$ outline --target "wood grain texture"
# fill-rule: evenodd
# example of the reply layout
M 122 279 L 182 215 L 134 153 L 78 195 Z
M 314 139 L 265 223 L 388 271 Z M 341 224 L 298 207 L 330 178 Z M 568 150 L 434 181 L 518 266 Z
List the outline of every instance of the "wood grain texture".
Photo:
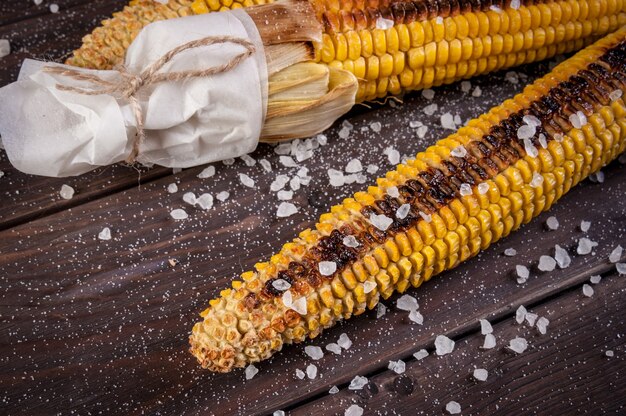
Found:
M 447 414 L 444 409 L 447 403 L 453 400 L 461 405 L 463 415 L 503 415 L 542 414 L 546 415 L 605 414 L 622 414 L 626 408 L 626 386 L 623 382 L 626 372 L 626 347 L 623 338 L 626 333 L 626 279 L 611 272 L 597 285 L 593 285 L 595 293 L 591 298 L 583 297 L 581 285 L 535 306 L 530 311 L 550 320 L 546 336 L 527 324 L 517 325 L 514 315 L 509 315 L 493 327 L 497 343 L 496 349 L 482 350 L 484 337 L 477 331 L 456 341 L 455 349 L 451 354 L 439 357 L 430 349 L 431 356 L 419 361 L 412 357 L 407 360 L 406 373 L 399 375 L 389 370 L 370 378 L 368 386 L 362 391 L 351 391 L 344 387 L 340 392 L 292 410 L 291 416 L 312 414 L 341 415 L 353 403 L 364 408 L 366 414 L 386 414 L 387 409 L 398 415 L 426 415 Z M 524 337 L 530 346 L 523 354 L 516 354 L 505 348 L 514 337 Z M 472 376 L 474 368 L 486 369 L 489 374 L 485 382 L 476 381 Z M 606 351 L 613 351 L 614 357 L 607 357 Z

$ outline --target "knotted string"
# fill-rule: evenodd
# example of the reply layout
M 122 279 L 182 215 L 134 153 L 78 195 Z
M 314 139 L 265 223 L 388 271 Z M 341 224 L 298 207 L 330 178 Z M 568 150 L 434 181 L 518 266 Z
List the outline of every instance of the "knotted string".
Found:
M 144 121 L 142 109 L 135 95 L 144 87 L 163 82 L 173 82 L 185 80 L 192 78 L 206 77 L 228 71 L 237 66 L 255 52 L 255 47 L 250 41 L 230 36 L 209 36 L 183 44 L 169 51 L 139 74 L 132 73 L 124 65 L 114 68 L 120 73 L 119 81 L 108 81 L 96 75 L 82 72 L 69 68 L 53 66 L 44 67 L 45 72 L 59 75 L 90 83 L 99 88 L 88 89 L 65 85 L 57 83 L 55 87 L 59 90 L 73 92 L 85 95 L 99 95 L 103 94 L 112 95 L 118 98 L 127 100 L 133 112 L 137 125 L 137 131 L 131 152 L 125 161 L 131 165 L 136 161 L 140 147 L 145 140 Z M 190 49 L 224 43 L 230 43 L 240 45 L 245 48 L 245 52 L 240 53 L 224 64 L 201 70 L 195 70 L 159 73 L 158 71 L 178 54 Z

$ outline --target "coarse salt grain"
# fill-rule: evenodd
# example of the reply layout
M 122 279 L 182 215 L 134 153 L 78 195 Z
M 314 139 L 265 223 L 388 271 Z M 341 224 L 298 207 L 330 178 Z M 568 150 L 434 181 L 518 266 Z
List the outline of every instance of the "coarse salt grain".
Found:
M 330 276 L 334 274 L 335 273 L 337 269 L 337 265 L 335 262 L 329 261 L 323 261 L 319 262 L 318 267 L 319 271 L 322 276 Z
M 461 91 L 465 93 L 469 93 L 471 89 L 471 82 L 469 81 L 462 81 L 460 87 L 461 85 Z
M 388 187 L 386 191 L 388 195 L 392 197 L 397 198 L 400 196 L 398 188 L 395 186 L 391 186 L 393 187 Z
M 439 25 L 443 24 L 444 20 L 442 16 L 437 16 L 437 18 L 435 20 L 436 24 L 440 24 Z
M 384 154 L 386 154 L 388 158 L 390 164 L 395 165 L 399 163 L 400 161 L 400 156 L 399 152 L 395 149 L 391 147 L 388 147 L 384 150 Z
M 363 291 L 366 295 L 367 294 L 373 291 L 377 286 L 377 285 L 375 282 L 371 281 L 367 281 L 363 283 Z
M 435 95 L 435 91 L 429 88 L 427 89 L 422 90 L 422 96 L 428 100 L 432 100 L 433 99 Z
M 436 354 L 442 356 L 450 353 L 454 350 L 455 342 L 451 339 L 443 335 L 438 335 L 435 340 Z
M 344 415 L 345 416 L 362 416 L 364 412 L 364 409 L 358 405 L 354 404 L 353 404 L 345 410 Z
M 527 313 L 527 309 L 522 305 L 520 305 L 516 311 L 516 321 L 518 324 L 522 324 L 524 321 Z
M 293 191 L 289 190 L 282 190 L 277 193 L 277 195 L 278 199 L 282 201 L 288 201 L 292 199 L 293 197 Z
M 549 321 L 548 319 L 544 317 L 540 317 L 537 321 L 536 323 L 536 327 L 540 334 L 545 335 L 547 332 L 547 326 L 549 325 Z
M 216 171 L 215 167 L 211 165 L 202 170 L 197 176 L 198 178 L 203 179 L 205 179 L 214 176 Z
M 618 90 L 620 89 L 612 91 L 609 95 L 609 98 L 612 102 L 617 100 L 622 97 L 623 93 L 622 90 Z
M 298 379 L 304 379 L 305 375 L 305 374 L 302 370 L 298 369 L 296 369 L 295 374 Z
M 480 319 L 479 321 L 481 326 L 481 334 L 483 335 L 490 334 L 493 332 L 493 328 L 489 321 L 484 319 Z
M 614 263 L 615 263 L 619 262 L 622 256 L 623 252 L 623 248 L 619 244 L 617 247 L 613 249 L 609 256 L 609 262 Z
M 339 388 L 338 387 L 334 385 L 334 386 L 330 387 L 332 388 L 328 390 L 329 394 L 335 394 L 339 392 Z
M 505 74 L 505 80 L 506 80 L 512 84 L 518 84 L 519 82 L 519 76 L 516 72 L 512 71 L 510 71 Z
M 294 176 L 289 182 L 291 190 L 295 191 L 299 190 L 301 186 L 301 182 L 299 177 L 298 176 Z
M 544 179 L 544 177 L 540 174 L 534 171 L 532 179 L 530 183 L 531 186 L 536 188 L 542 186 Z
M 608 350 L 605 352 L 605 356 L 610 357 L 614 357 L 614 351 L 612 350 Z
M 425 358 L 430 355 L 426 349 L 422 349 L 413 354 L 413 355 L 417 360 L 421 360 Z
M 528 279 L 529 275 L 529 270 L 526 266 L 522 265 L 516 265 L 516 273 L 519 278 L 524 279 Z
M 351 235 L 347 235 L 349 236 L 345 236 L 342 241 L 345 246 L 353 248 L 359 247 L 359 245 L 360 245 L 355 236 Z
M 626 275 L 626 263 L 615 263 L 616 269 L 619 275 Z
M 306 368 L 306 374 L 309 379 L 315 379 L 317 375 L 318 371 L 318 370 L 317 366 L 313 364 L 309 364 Z
M 532 327 L 534 326 L 536 321 L 538 317 L 538 315 L 534 313 L 528 312 L 526 315 L 525 319 L 529 326 Z
M 408 316 L 410 321 L 411 321 L 422 326 L 424 322 L 424 318 L 422 314 L 416 310 L 411 310 Z
M 348 387 L 349 390 L 360 390 L 368 383 L 368 379 L 366 377 L 357 375 L 351 381 Z
M 555 245 L 555 253 L 554 258 L 556 261 L 559 267 L 562 269 L 569 267 L 571 263 L 571 258 L 566 250 L 559 246 L 560 245 Z
M 484 349 L 491 349 L 495 347 L 496 345 L 496 339 L 494 335 L 492 334 L 486 334 L 485 337 L 483 345 L 481 348 Z
M 242 184 L 247 187 L 252 188 L 256 187 L 255 186 L 255 183 L 253 179 L 248 176 L 247 174 L 239 173 L 239 178 Z
M 548 145 L 546 137 L 542 132 L 539 136 L 538 140 L 540 144 L 540 145 L 543 149 L 547 149 Z
M 188 192 L 184 194 L 182 200 L 186 203 L 193 206 L 194 205 L 195 205 L 197 200 L 195 194 L 192 192 Z
M 430 214 L 426 214 L 426 213 L 420 211 L 419 214 L 422 218 L 422 219 L 428 223 L 430 223 L 432 220 L 432 216 Z
M 281 218 L 288 217 L 297 213 L 298 212 L 298 208 L 293 204 L 289 202 L 281 202 L 278 207 L 276 213 L 277 217 Z
M 279 162 L 285 167 L 296 167 L 298 166 L 291 156 L 280 156 L 279 158 Z
M 260 161 L 259 159 L 259 163 L 263 169 L 267 172 L 271 172 L 272 171 L 272 167 L 270 162 L 269 161 L 265 159 L 261 159 Z
M 389 361 L 388 368 L 389 369 L 397 374 L 402 374 L 405 372 L 406 366 L 405 362 L 401 360 L 396 360 L 398 361 Z
M 579 255 L 587 255 L 591 253 L 594 247 L 598 246 L 598 243 L 591 240 L 585 237 L 581 237 L 583 238 L 580 238 L 578 243 L 577 252 Z
M 252 379 L 259 371 L 253 364 L 251 364 L 247 366 L 245 370 L 245 379 L 248 380 Z
M 285 416 L 285 412 L 281 410 L 277 410 L 271 415 L 274 416 Z
M 587 124 L 587 119 L 585 115 L 582 111 L 576 111 L 578 112 L 572 114 L 569 116 L 569 120 L 573 127 L 577 129 L 581 128 Z
M 51 4 L 50 3 L 49 9 L 51 13 L 55 14 L 59 12 L 59 5 L 55 3 Z
M 403 295 L 397 300 L 396 305 L 397 308 L 404 311 L 408 311 L 417 310 L 419 307 L 417 300 L 413 296 L 407 295 Z
M 522 353 L 528 348 L 528 344 L 526 339 L 519 337 L 515 337 L 514 339 L 510 340 L 509 344 L 508 349 L 518 354 Z
M 489 184 L 485 183 L 480 183 L 477 187 L 479 194 L 483 195 L 487 193 L 488 192 L 490 188 Z
M 533 137 L 536 133 L 536 127 L 532 125 L 525 124 L 521 126 L 520 126 L 517 131 L 517 138 L 520 140 L 527 140 Z
M 189 217 L 185 210 L 181 209 L 175 209 L 170 212 L 171 217 L 175 220 L 183 220 Z
M 438 110 L 438 105 L 434 103 L 424 107 L 423 111 L 426 115 L 431 116 Z
M 371 122 L 369 126 L 372 131 L 376 133 L 378 133 L 380 132 L 382 128 L 382 124 L 381 123 L 376 121 L 377 122 Z
M 196 199 L 196 203 L 201 209 L 205 210 L 209 210 L 213 207 L 214 199 L 212 195 L 208 193 L 204 193 L 200 196 Z
M 477 85 L 472 93 L 472 96 L 476 98 L 479 97 L 481 97 L 482 93 L 482 89 L 478 86 Z
M 582 288 L 583 295 L 587 297 L 592 297 L 594 293 L 594 289 L 588 284 L 584 284 Z
M 381 231 L 385 231 L 390 227 L 394 220 L 388 217 L 383 214 L 376 214 L 372 213 L 369 218 L 370 221 L 374 227 L 375 227 Z
M 510 5 L 511 8 L 515 10 L 518 10 L 520 8 L 521 4 L 521 0 L 511 0 Z
M 348 162 L 348 163 L 345 168 L 345 171 L 349 173 L 354 173 L 361 172 L 363 168 L 361 162 L 357 159 L 353 159 Z
M 111 231 L 109 227 L 106 227 L 102 229 L 98 235 L 98 239 L 105 241 L 110 240 L 111 240 Z
M 167 192 L 171 194 L 175 193 L 178 191 L 178 187 L 176 183 L 170 183 L 167 187 Z
M 342 127 L 338 133 L 339 138 L 343 139 L 347 139 L 350 135 L 351 130 L 348 128 L 344 126 L 345 127 Z
M 277 290 L 281 291 L 285 291 L 289 289 L 292 285 L 290 283 L 283 279 L 277 279 L 272 282 L 272 286 Z
M 555 259 L 550 256 L 545 255 L 541 255 L 539 260 L 538 269 L 541 271 L 545 272 L 549 272 L 554 270 L 556 266 L 556 262 Z
M 293 302 L 293 296 L 291 292 L 290 291 L 286 291 L 282 296 L 281 298 L 283 303 L 285 307 L 289 308 L 292 306 Z
M 504 255 L 510 257 L 512 257 L 516 255 L 517 253 L 516 249 L 512 248 L 508 248 L 504 250 Z
M 601 275 L 593 275 L 591 276 L 590 277 L 590 282 L 593 284 L 599 284 L 602 278 Z
M 63 184 L 59 193 L 61 197 L 62 198 L 68 200 L 73 198 L 75 191 L 71 186 L 64 184 Z
M 229 198 L 230 194 L 228 191 L 221 191 L 216 195 L 216 199 L 217 199 L 222 202 L 226 201 Z
M 307 302 L 305 297 L 302 297 L 291 303 L 290 309 L 291 309 L 295 311 L 301 315 L 306 315 L 307 311 Z
M 472 194 L 472 189 L 470 185 L 466 183 L 462 183 L 459 189 L 460 196 L 467 196 Z
M 546 225 L 549 230 L 557 230 L 559 226 L 559 224 L 558 219 L 554 216 L 549 216 L 546 221 Z
M 328 343 L 330 344 L 326 345 L 326 350 L 333 353 L 337 355 L 341 355 L 342 351 L 341 347 L 336 343 Z
M 253 166 L 256 164 L 256 160 L 247 154 L 245 154 L 240 157 L 244 162 L 247 166 Z
M 411 206 L 408 204 L 404 204 L 400 206 L 396 212 L 395 216 L 399 219 L 403 219 L 406 218 L 410 210 Z
M 467 152 L 466 148 L 462 145 L 460 145 L 456 147 L 450 152 L 450 154 L 455 157 L 464 158 L 467 154 Z
M 322 349 L 320 347 L 316 346 L 305 346 L 305 354 L 309 356 L 311 359 L 316 360 L 323 358 L 324 354 Z
M 486 381 L 488 377 L 488 371 L 485 369 L 474 369 L 473 374 L 473 376 L 476 380 L 481 381 Z
M 525 139 L 523 140 L 525 151 L 530 157 L 536 158 L 538 155 L 538 150 L 529 139 Z
M 446 404 L 446 411 L 450 414 L 457 414 L 461 413 L 461 407 L 459 403 L 455 401 L 451 401 Z M 490 6 L 493 7 L 495 6 Z
M 442 114 L 440 118 L 441 125 L 444 129 L 455 130 L 457 129 L 457 127 L 454 120 L 454 116 L 447 112 L 443 114 Z
M 394 21 L 383 17 L 379 17 L 376 21 L 376 28 L 384 30 L 392 28 L 394 25 Z
M 352 341 L 351 341 L 346 333 L 341 333 L 337 343 L 341 348 L 348 350 L 352 345 Z
M 376 319 L 380 318 L 385 315 L 387 311 L 387 307 L 384 304 L 380 303 L 377 306 L 376 315 Z

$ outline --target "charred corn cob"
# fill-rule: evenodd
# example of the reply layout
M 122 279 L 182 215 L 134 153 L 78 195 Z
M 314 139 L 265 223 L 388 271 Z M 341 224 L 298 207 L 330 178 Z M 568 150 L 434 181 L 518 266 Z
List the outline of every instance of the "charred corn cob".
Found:
M 404 91 L 431 87 L 495 70 L 535 61 L 580 48 L 626 24 L 626 0 L 459 0 L 455 1 L 441 0 L 310 0 L 318 19 L 324 25 L 322 42 L 316 45 L 315 61 L 352 72 L 360 82 L 356 100 L 360 102 Z M 266 3 L 270 0 L 171 0 L 166 5 L 150 0 L 136 0 L 85 38 L 83 46 L 68 60 L 69 64 L 104 69 L 121 62 L 129 43 L 143 26 L 155 20 Z
M 267 262 L 255 264 L 255 271 L 246 272 L 202 312 L 203 321 L 195 324 L 190 338 L 191 352 L 206 369 L 223 372 L 267 358 L 284 345 L 316 337 L 323 329 L 374 307 L 381 299 L 420 285 L 435 275 L 458 265 L 547 209 L 574 185 L 613 159 L 626 149 L 626 105 L 622 95 L 626 90 L 626 31 L 625 27 L 559 65 L 549 74 L 528 87 L 520 94 L 488 112 L 377 180 L 377 185 L 346 199 L 321 217 L 314 230 L 305 230 Z

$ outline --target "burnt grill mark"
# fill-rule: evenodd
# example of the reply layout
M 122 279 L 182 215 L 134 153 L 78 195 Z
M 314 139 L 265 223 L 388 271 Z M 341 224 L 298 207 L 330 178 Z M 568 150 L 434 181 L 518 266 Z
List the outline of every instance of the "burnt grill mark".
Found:
M 415 225 L 422 219 L 419 213 L 432 214 L 458 196 L 461 184 L 467 183 L 472 187 L 495 176 L 524 156 L 525 151 L 517 136 L 517 130 L 524 122 L 523 117 L 530 114 L 542 122 L 531 141 L 538 146 L 540 136 L 544 135 L 546 141 L 553 140 L 555 134 L 564 134 L 572 127 L 568 119 L 570 114 L 581 110 L 588 116 L 596 107 L 610 103 L 609 94 L 617 89 L 626 89 L 626 40 L 606 52 L 594 63 L 549 90 L 547 94 L 490 128 L 487 134 L 465 146 L 468 154 L 463 158 L 451 156 L 441 162 L 441 169 L 430 167 L 398 186 L 399 198 L 388 195 L 361 209 L 362 218 L 355 218 L 352 224 L 346 224 L 324 237 L 305 254 L 301 262 L 291 262 L 286 270 L 279 271 L 276 278 L 269 279 L 262 290 L 256 296 L 252 293 L 243 298 L 244 305 L 252 310 L 260 304 L 259 300 L 283 294 L 272 287 L 272 282 L 279 278 L 289 281 L 296 292 L 306 293 L 306 284 L 317 288 L 325 279 L 332 278 L 358 259 L 371 245 L 383 243 L 386 239 Z M 392 219 L 392 223 L 386 231 L 379 230 L 370 223 L 369 218 L 372 214 L 383 214 Z M 334 261 L 337 265 L 337 272 L 332 276 L 320 276 L 318 269 L 318 261 Z M 411 208 L 404 220 L 396 217 L 397 209 L 404 203 L 410 204 Z M 360 245 L 356 249 L 343 245 L 343 237 L 353 235 Z M 582 95 L 588 98 L 590 103 L 582 101 Z

